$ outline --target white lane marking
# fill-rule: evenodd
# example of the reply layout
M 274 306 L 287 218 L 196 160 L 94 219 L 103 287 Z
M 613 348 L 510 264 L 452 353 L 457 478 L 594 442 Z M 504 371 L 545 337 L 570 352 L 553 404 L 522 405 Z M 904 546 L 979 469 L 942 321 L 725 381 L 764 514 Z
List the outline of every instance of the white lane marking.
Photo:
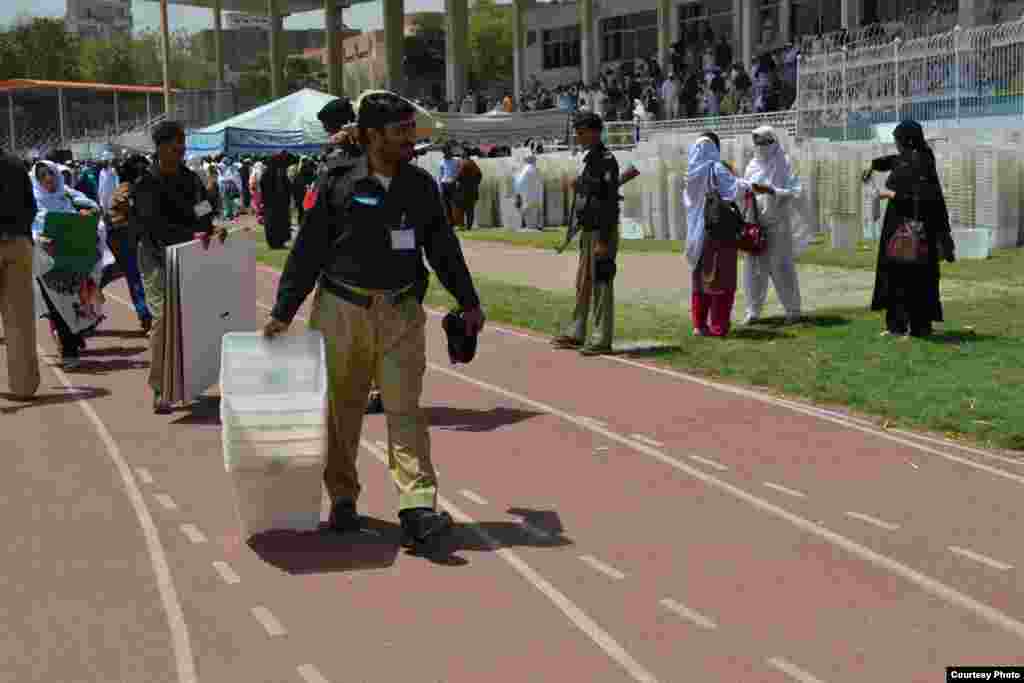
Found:
M 267 632 L 269 636 L 273 637 L 286 635 L 287 631 L 277 618 L 273 614 L 270 610 L 262 606 L 256 606 L 250 610 L 255 619 L 262 625 Z
M 659 448 L 664 446 L 663 443 L 655 440 L 646 436 L 639 434 L 632 434 L 631 437 L 648 445 Z
M 729 469 L 729 467 L 716 461 L 696 455 L 687 456 L 695 461 L 718 470 L 721 471 L 725 471 Z
M 824 683 L 820 679 L 794 665 L 781 657 L 775 657 L 767 660 L 767 663 L 774 668 L 786 674 L 799 683 Z
M 136 468 L 136 472 L 139 478 L 143 483 L 148 485 L 154 483 L 154 479 L 148 469 L 139 467 L 140 468 Z
M 598 419 L 586 416 L 577 416 L 579 419 L 596 424 L 603 427 L 607 427 L 607 423 Z
M 487 505 L 488 501 L 472 491 L 470 490 L 464 489 L 460 491 L 461 495 L 471 501 L 479 505 Z
M 125 492 L 139 521 L 155 575 L 159 595 L 166 614 L 171 635 L 179 683 L 194 683 L 198 682 L 188 629 L 174 584 L 159 533 L 129 466 L 121 454 L 118 445 L 101 419 L 89 403 L 82 399 L 75 399 L 83 412 L 92 424 L 105 447 L 108 455 L 120 475 L 125 487 Z M 51 367 L 60 381 L 70 391 L 77 391 L 59 367 Z M 40 355 L 45 354 L 43 347 L 38 347 Z
M 854 512 L 850 511 L 845 513 L 849 517 L 871 524 L 890 531 L 894 531 L 899 529 L 900 525 L 887 522 L 875 517 L 861 513 Z
M 780 492 L 794 497 L 805 498 L 807 495 L 802 492 L 771 482 L 763 482 L 764 486 Z
M 634 680 L 646 683 L 657 683 L 657 678 L 632 657 L 614 638 L 566 596 L 538 573 L 517 554 L 511 550 L 502 546 L 497 540 L 477 526 L 476 520 L 463 512 L 442 496 L 438 496 L 439 501 L 457 521 L 465 525 L 465 530 L 477 536 L 480 541 L 487 545 L 529 583 L 547 598 L 578 628 L 583 632 L 612 659 L 627 671 Z M 362 446 L 381 462 L 386 464 L 386 455 L 367 441 L 363 441 Z
M 670 598 L 666 598 L 659 601 L 662 606 L 682 617 L 706 629 L 712 630 L 717 628 L 716 624 L 708 618 L 678 602 Z
M 207 539 L 204 534 L 200 531 L 196 525 L 192 524 L 182 524 L 180 528 L 181 530 L 193 544 L 205 543 Z
M 316 667 L 311 664 L 303 664 L 296 668 L 305 683 L 329 683 L 327 679 L 322 675 Z
M 550 413 L 622 444 L 682 472 L 747 503 L 757 509 L 788 522 L 796 528 L 816 536 L 876 566 L 899 576 L 941 599 L 964 609 L 1024 640 L 1024 623 L 991 606 L 969 596 L 898 561 L 881 554 L 853 540 L 746 491 L 725 481 L 618 433 L 578 420 L 572 415 L 547 404 L 430 362 L 431 369 L 512 399 L 541 411 Z
M 622 435 L 579 419 L 554 407 L 500 387 L 433 363 L 427 363 L 430 368 L 556 416 L 602 435 L 612 441 L 616 441 L 729 494 L 762 511 L 784 520 L 801 530 L 815 535 L 874 565 L 899 576 L 937 597 L 968 611 L 1024 640 L 1024 623 L 995 608 L 902 563 L 879 553 L 820 524 L 804 518 L 735 486 L 668 456 L 658 450 L 636 442 Z M 1023 483 L 1024 478 L 1004 471 L 923 447 L 917 444 L 849 424 L 849 427 L 908 445 L 917 449 Z M 715 383 L 612 356 L 605 358 L 717 388 L 771 403 L 758 394 Z M 846 424 L 836 419 L 821 417 L 840 424 Z M 263 308 L 270 308 L 260 303 Z
M 579 559 L 597 571 L 607 576 L 616 580 L 620 580 L 624 579 L 626 575 L 622 572 L 590 555 L 580 555 Z
M 989 566 L 998 570 L 1005 571 L 1013 568 L 1013 565 L 1007 564 L 996 560 L 986 556 L 958 546 L 949 546 L 949 550 L 954 553 Z
M 168 510 L 176 510 L 178 506 L 176 504 L 172 498 L 167 494 L 160 493 L 154 495 L 154 499 L 163 507 Z
M 228 584 L 237 584 L 241 580 L 237 573 L 225 562 L 221 561 L 213 561 L 213 565 L 215 569 L 224 581 Z
M 378 446 L 378 447 L 384 450 L 387 450 L 387 443 L 384 441 L 379 441 L 379 440 L 374 443 Z

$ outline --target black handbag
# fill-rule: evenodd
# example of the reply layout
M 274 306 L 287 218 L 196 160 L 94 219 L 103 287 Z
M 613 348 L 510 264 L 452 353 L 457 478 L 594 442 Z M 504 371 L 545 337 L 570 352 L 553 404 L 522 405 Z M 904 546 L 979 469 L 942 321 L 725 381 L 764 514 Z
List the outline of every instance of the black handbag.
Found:
M 709 178 L 709 186 L 705 198 L 704 226 L 707 237 L 714 240 L 735 245 L 742 233 L 745 221 L 741 212 L 734 202 L 725 201 L 721 196 L 717 184 L 715 170 L 713 166 Z

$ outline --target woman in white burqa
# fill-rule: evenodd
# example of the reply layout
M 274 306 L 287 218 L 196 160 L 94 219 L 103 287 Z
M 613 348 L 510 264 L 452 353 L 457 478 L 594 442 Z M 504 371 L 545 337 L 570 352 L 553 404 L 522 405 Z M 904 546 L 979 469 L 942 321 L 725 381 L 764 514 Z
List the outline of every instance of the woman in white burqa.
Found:
M 794 173 L 776 132 L 768 125 L 753 130 L 755 156 L 748 164 L 745 175 L 746 181 L 770 187 L 772 191 L 756 196 L 760 222 L 766 238 L 766 248 L 759 254 L 745 254 L 744 287 L 747 309 L 744 325 L 759 320 L 766 300 L 769 280 L 773 283 L 779 300 L 783 307 L 787 324 L 799 321 L 801 314 L 801 297 L 795 259 L 808 244 L 811 232 L 800 180 Z
M 537 159 L 535 150 L 531 147 L 524 161 L 524 165 L 514 178 L 513 189 L 515 194 L 516 208 L 521 212 L 522 218 L 521 228 L 543 230 L 541 211 L 543 204 L 543 183 L 536 165 Z

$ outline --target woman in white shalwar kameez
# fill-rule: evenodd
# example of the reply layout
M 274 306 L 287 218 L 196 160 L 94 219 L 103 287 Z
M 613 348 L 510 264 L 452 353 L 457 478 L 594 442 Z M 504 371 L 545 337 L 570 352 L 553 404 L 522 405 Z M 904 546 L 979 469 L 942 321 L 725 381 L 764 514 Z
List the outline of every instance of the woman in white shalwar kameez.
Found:
M 776 132 L 769 126 L 762 126 L 753 131 L 756 154 L 747 166 L 745 178 L 749 183 L 769 186 L 771 191 L 756 197 L 760 221 L 766 240 L 766 249 L 759 254 L 745 254 L 744 289 L 747 305 L 747 314 L 743 324 L 749 324 L 759 319 L 766 300 L 769 278 L 773 284 L 785 312 L 786 324 L 798 321 L 801 315 L 801 297 L 795 259 L 807 246 L 810 236 L 808 217 L 799 178 L 793 174 L 790 162 L 780 144 Z
M 536 154 L 532 149 L 525 159 L 524 166 L 515 177 L 513 183 L 517 206 L 522 215 L 521 228 L 543 230 L 543 224 L 541 218 L 541 212 L 543 201 L 543 183 L 536 165 Z

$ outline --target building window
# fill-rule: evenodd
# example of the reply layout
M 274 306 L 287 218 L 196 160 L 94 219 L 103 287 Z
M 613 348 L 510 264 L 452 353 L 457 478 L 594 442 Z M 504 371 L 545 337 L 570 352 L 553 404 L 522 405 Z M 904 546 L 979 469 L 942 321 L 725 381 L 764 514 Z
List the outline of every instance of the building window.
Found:
M 580 30 L 578 25 L 542 31 L 543 64 L 542 68 L 546 70 L 580 66 Z
M 733 0 L 704 0 L 681 5 L 679 17 L 680 27 L 679 33 L 681 42 L 688 47 L 693 47 L 696 55 L 702 55 L 705 49 L 712 49 L 723 36 L 735 54 L 738 43 L 738 36 L 733 35 Z
M 600 30 L 602 50 L 602 61 L 614 61 L 648 57 L 656 54 L 658 33 L 657 10 L 608 18 L 600 20 Z

